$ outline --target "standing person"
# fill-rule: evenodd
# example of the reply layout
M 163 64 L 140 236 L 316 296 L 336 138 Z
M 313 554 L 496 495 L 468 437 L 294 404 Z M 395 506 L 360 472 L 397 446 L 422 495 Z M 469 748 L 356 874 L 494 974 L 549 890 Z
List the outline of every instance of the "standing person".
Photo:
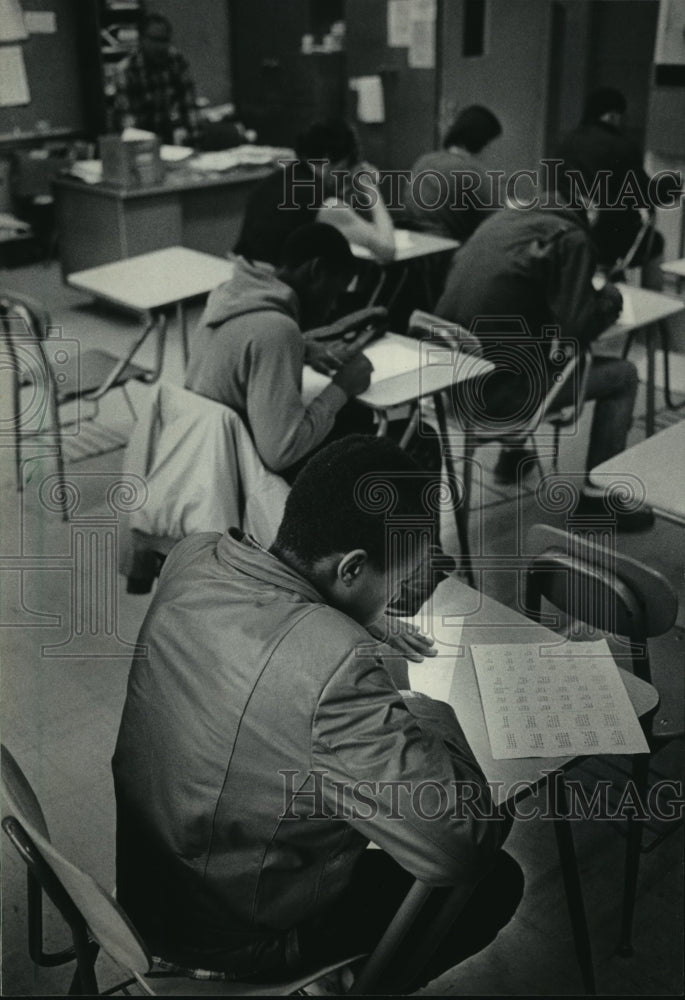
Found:
M 126 59 L 117 73 L 114 109 L 120 128 L 132 126 L 151 131 L 158 135 L 162 142 L 181 144 L 192 140 L 196 132 L 197 120 L 195 89 L 187 61 L 183 55 L 171 45 L 172 29 L 169 20 L 161 14 L 149 13 L 140 20 L 139 49 Z
M 442 149 L 423 154 L 412 167 L 410 183 L 406 188 L 405 209 L 409 219 L 417 228 L 463 242 L 470 237 L 477 227 L 498 205 L 498 185 L 484 170 L 478 154 L 502 133 L 502 126 L 492 110 L 479 105 L 470 105 L 460 112 L 445 135 Z
M 589 192 L 596 186 L 599 215 L 592 236 L 597 247 L 599 265 L 609 271 L 635 247 L 632 263 L 643 266 L 643 284 L 647 287 L 661 289 L 662 277 L 659 265 L 664 245 L 663 238 L 653 225 L 654 208 L 649 193 L 650 180 L 643 167 L 643 152 L 624 134 L 624 120 L 627 106 L 624 94 L 612 87 L 602 87 L 588 94 L 582 120 L 578 127 L 562 138 L 555 156 L 562 160 L 566 170 L 579 170 Z M 637 244 L 641 226 L 651 223 Z
M 491 216 L 477 230 L 463 250 L 455 254 L 445 288 L 435 310 L 438 316 L 476 331 L 486 359 L 490 353 L 497 367 L 485 379 L 480 392 L 455 397 L 456 407 L 470 406 L 467 418 L 493 428 L 493 423 L 506 436 L 508 419 L 514 428 L 521 414 L 541 402 L 553 379 L 549 339 L 544 340 L 544 328 L 558 327 L 560 339 L 581 351 L 616 320 L 623 304 L 619 291 L 609 282 L 598 292 L 592 283 L 597 261 L 585 210 L 569 206 L 569 187 L 545 195 L 537 207 L 518 208 L 509 206 Z M 591 490 L 588 471 L 625 449 L 638 386 L 636 366 L 620 358 L 595 356 L 587 379 L 586 398 L 595 402 L 585 469 L 586 482 L 576 513 L 591 516 L 607 514 L 604 497 Z M 619 530 L 641 530 L 654 524 L 651 508 L 626 505 L 616 495 L 611 499 Z M 520 441 L 501 450 L 494 477 L 501 482 L 516 482 L 519 469 L 530 453 Z M 558 395 L 559 407 L 571 403 L 574 386 L 567 386 Z
M 283 162 L 274 173 L 259 184 L 249 197 L 241 233 L 234 250 L 251 260 L 276 263 L 287 236 L 304 224 L 316 221 L 334 226 L 352 243 L 364 246 L 382 263 L 392 260 L 395 250 L 393 223 L 376 183 L 377 173 L 369 164 L 360 161 L 356 138 L 351 128 L 342 120 L 330 120 L 312 125 L 296 142 L 297 161 Z
M 117 808 L 117 897 L 154 954 L 183 972 L 213 978 L 269 980 L 372 950 L 416 876 L 436 888 L 403 945 L 410 954 L 430 920 L 457 889 L 467 901 L 435 955 L 412 983 L 397 981 L 397 969 L 387 970 L 387 992 L 410 992 L 487 945 L 512 916 L 523 893 L 519 866 L 501 848 L 511 824 L 494 807 L 489 787 L 450 705 L 409 690 L 406 655 L 420 660 L 432 645 L 415 630 L 389 636 L 405 655 L 387 646 L 383 611 L 403 575 L 411 575 L 423 555 L 408 526 L 398 544 L 389 543 L 385 513 L 376 496 L 393 492 L 392 517 L 425 524 L 424 478 L 408 455 L 388 440 L 353 436 L 330 444 L 310 460 L 293 484 L 275 543 L 268 552 L 237 530 L 189 536 L 170 553 L 138 640 L 145 653 L 133 661 L 113 763 Z M 365 850 L 371 839 L 381 850 Z

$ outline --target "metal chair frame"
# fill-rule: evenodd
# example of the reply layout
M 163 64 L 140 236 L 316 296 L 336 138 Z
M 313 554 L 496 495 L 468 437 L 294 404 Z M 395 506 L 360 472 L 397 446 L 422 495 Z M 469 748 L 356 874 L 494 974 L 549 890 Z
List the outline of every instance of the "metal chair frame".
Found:
M 135 420 L 136 415 L 126 388 L 126 381 L 136 380 L 151 384 L 160 378 L 163 361 L 167 319 L 164 313 L 150 315 L 145 326 L 122 359 L 104 352 L 97 352 L 111 357 L 113 364 L 100 385 L 95 388 L 74 391 L 66 395 L 60 390 L 54 371 L 47 358 L 45 344 L 53 327 L 49 314 L 42 305 L 29 297 L 12 293 L 1 293 L 0 298 L 0 322 L 13 375 L 12 400 L 17 490 L 21 492 L 23 487 L 21 438 L 45 433 L 44 429 L 29 432 L 21 428 L 20 392 L 22 387 L 32 383 L 21 379 L 22 368 L 17 349 L 17 336 L 12 327 L 15 322 L 23 328 L 20 335 L 35 351 L 40 366 L 51 430 L 56 442 L 56 458 L 64 520 L 68 520 L 68 497 L 64 485 L 64 463 L 62 443 L 62 428 L 70 424 L 60 422 L 59 410 L 61 405 L 81 400 L 94 404 L 94 410 L 86 420 L 96 419 L 99 411 L 99 402 L 112 388 L 121 388 Z M 154 368 L 150 369 L 138 368 L 126 377 L 126 371 L 136 353 L 153 329 L 157 331 Z M 82 360 L 94 352 L 85 351 Z
M 678 602 L 672 586 L 660 573 L 633 560 L 586 539 L 546 525 L 534 525 L 528 535 L 528 549 L 538 553 L 532 556 L 525 573 L 525 614 L 537 622 L 553 627 L 556 621 L 541 611 L 543 597 L 574 621 L 580 621 L 594 629 L 620 638 L 635 674 L 643 680 L 652 683 L 647 639 L 667 632 L 676 621 Z M 628 824 L 623 901 L 618 952 L 625 957 L 633 954 L 632 932 L 643 830 L 643 821 L 630 817 Z M 646 801 L 650 754 L 640 754 L 633 757 L 632 777 L 642 801 Z M 655 737 L 652 731 L 653 712 L 641 720 L 651 750 L 660 742 L 682 734 L 676 733 Z
M 350 955 L 339 961 L 301 973 L 289 981 L 269 984 L 222 980 L 204 981 L 153 972 L 149 951 L 119 904 L 89 875 L 63 856 L 51 843 L 45 818 L 34 791 L 9 750 L 2 744 L 2 790 L 7 814 L 1 824 L 27 867 L 29 920 L 29 955 L 38 966 L 52 967 L 76 960 L 76 969 L 69 993 L 77 995 L 106 995 L 124 990 L 135 982 L 149 995 L 266 995 L 279 996 L 293 994 L 311 982 L 352 963 L 363 962 L 348 995 L 384 993 L 382 978 L 391 963 L 395 962 L 408 932 L 415 926 L 434 887 L 416 878 L 371 955 Z M 428 922 L 406 962 L 403 972 L 410 981 L 434 954 L 459 910 L 473 890 L 473 884 L 464 890 L 456 888 L 433 920 Z M 71 931 L 72 947 L 48 954 L 43 948 L 42 895 L 43 891 L 54 904 Z M 95 966 L 100 948 L 131 975 L 124 981 L 100 994 Z M 151 983 L 160 983 L 165 987 L 160 994 L 153 989 Z

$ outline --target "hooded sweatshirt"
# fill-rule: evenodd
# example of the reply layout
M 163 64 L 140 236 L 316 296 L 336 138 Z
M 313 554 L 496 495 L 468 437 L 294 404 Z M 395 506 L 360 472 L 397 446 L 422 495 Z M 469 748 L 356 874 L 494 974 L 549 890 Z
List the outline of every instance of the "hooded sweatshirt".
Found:
M 277 472 L 287 469 L 321 443 L 332 429 L 336 414 L 348 399 L 342 388 L 331 383 L 307 407 L 302 403 L 301 392 L 304 357 L 304 341 L 299 324 L 299 303 L 294 290 L 276 277 L 272 267 L 262 264 L 253 265 L 240 258 L 236 261 L 234 276 L 211 293 L 193 341 L 186 379 L 186 388 L 230 407 L 240 415 L 251 434 L 259 455 L 267 467 Z

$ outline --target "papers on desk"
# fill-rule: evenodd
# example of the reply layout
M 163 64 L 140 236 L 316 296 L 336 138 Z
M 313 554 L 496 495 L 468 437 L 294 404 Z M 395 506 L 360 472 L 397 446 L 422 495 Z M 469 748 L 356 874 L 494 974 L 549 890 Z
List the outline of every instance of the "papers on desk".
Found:
M 621 292 L 623 298 L 622 309 L 617 321 L 619 325 L 623 324 L 628 325 L 632 325 L 636 323 L 636 317 L 634 305 L 628 289 L 622 287 Z
M 628 754 L 649 752 L 647 743 L 606 641 L 574 643 L 564 647 L 573 653 L 540 656 L 540 645 L 473 645 L 471 649 L 493 758 L 497 760 L 528 757 L 564 757 L 595 754 Z
M 433 638 L 438 651 L 435 657 L 424 659 L 422 663 L 409 662 L 408 669 L 411 689 L 429 696 L 435 699 L 449 703 L 454 674 L 458 663 L 464 661 L 457 659 L 461 641 L 463 618 L 455 616 L 429 616 L 418 614 L 411 622 Z
M 417 353 L 416 346 L 406 345 L 399 342 L 394 343 L 391 350 L 388 349 L 390 340 L 381 339 L 364 348 L 363 352 L 374 367 L 374 371 L 371 374 L 371 384 L 373 385 L 380 381 L 415 370 L 417 366 Z
M 70 166 L 69 173 L 88 184 L 93 184 L 101 182 L 103 178 L 103 165 L 101 160 L 98 159 L 77 160 Z
M 408 250 L 413 246 L 412 235 L 409 230 L 401 229 L 395 229 L 394 233 L 395 253 Z M 350 245 L 354 256 L 360 259 L 374 259 L 374 254 L 367 248 L 356 243 L 351 243 Z
M 283 147 L 259 146 L 246 144 L 230 149 L 201 154 L 196 157 L 190 165 L 192 169 L 204 172 L 224 171 L 240 166 L 259 166 L 273 164 L 282 159 L 292 159 L 296 156 L 292 149 Z

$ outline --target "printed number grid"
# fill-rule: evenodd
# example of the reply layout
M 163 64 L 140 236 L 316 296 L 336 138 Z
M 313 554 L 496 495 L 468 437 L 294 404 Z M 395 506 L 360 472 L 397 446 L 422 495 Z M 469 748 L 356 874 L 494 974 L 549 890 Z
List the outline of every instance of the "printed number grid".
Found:
M 572 644 L 573 655 L 542 656 L 538 645 L 512 645 L 478 644 L 471 647 L 493 759 L 535 757 L 564 757 L 594 754 L 622 754 L 647 752 L 647 743 L 606 641 Z

